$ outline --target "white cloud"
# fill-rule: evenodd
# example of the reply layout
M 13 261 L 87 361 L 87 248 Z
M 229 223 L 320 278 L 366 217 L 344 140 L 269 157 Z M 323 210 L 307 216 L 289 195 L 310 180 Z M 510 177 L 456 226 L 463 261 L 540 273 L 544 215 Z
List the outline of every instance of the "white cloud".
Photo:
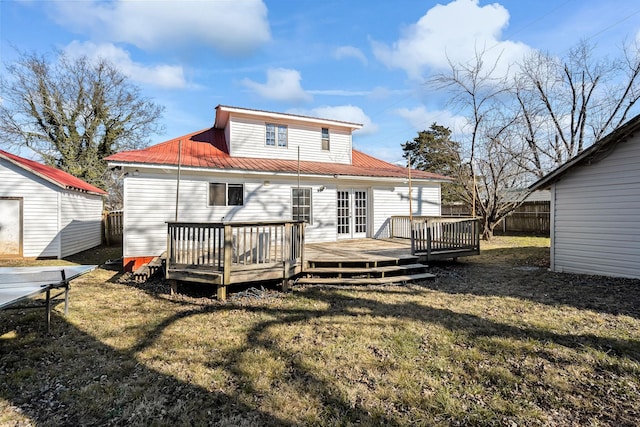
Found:
M 153 50 L 185 47 L 195 43 L 208 45 L 225 54 L 238 55 L 248 53 L 270 40 L 271 36 L 267 15 L 267 8 L 261 0 L 225 1 L 161 1 L 119 0 L 112 2 L 94 0 L 55 2 L 57 14 L 56 19 L 58 23 L 76 31 L 91 35 L 98 39 L 132 44 L 140 48 Z
M 165 65 L 161 65 L 149 66 L 134 62 L 131 58 L 128 52 L 111 44 L 95 44 L 90 42 L 82 43 L 74 41 L 65 48 L 65 53 L 71 57 L 86 56 L 91 59 L 96 59 L 100 58 L 105 59 L 112 63 L 120 72 L 137 82 L 168 88 L 183 88 L 187 86 L 185 79 L 183 70 L 181 66 Z
M 358 123 L 363 125 L 362 129 L 357 130 L 357 135 L 369 135 L 377 132 L 378 127 L 365 113 L 361 108 L 351 105 L 343 105 L 341 106 L 328 106 L 318 107 L 311 109 L 293 109 L 288 111 L 288 113 L 308 116 L 349 122 L 354 123 Z
M 462 132 L 466 123 L 466 117 L 453 115 L 449 110 L 439 110 L 429 111 L 423 106 L 419 106 L 411 109 L 407 108 L 395 109 L 395 114 L 405 119 L 418 131 L 427 130 L 434 123 L 443 126 L 448 127 L 454 134 Z
M 303 89 L 300 83 L 302 79 L 300 74 L 297 70 L 280 68 L 267 69 L 267 79 L 266 83 L 260 83 L 247 79 L 242 80 L 243 85 L 249 88 L 261 96 L 268 99 L 293 102 L 307 102 L 312 100 L 312 96 Z
M 337 59 L 350 58 L 354 58 L 360 61 L 363 65 L 367 65 L 368 61 L 366 57 L 363 52 L 359 49 L 355 47 L 351 46 L 341 46 L 336 48 L 334 52 L 334 57 Z
M 388 98 L 392 96 L 399 95 L 407 95 L 411 93 L 411 89 L 391 89 L 380 86 L 376 86 L 369 94 L 370 99 L 379 100 Z
M 430 69 L 441 70 L 449 67 L 449 60 L 455 64 L 464 64 L 473 61 L 477 52 L 485 52 L 484 60 L 489 65 L 500 59 L 496 72 L 506 73 L 510 64 L 518 60 L 531 49 L 523 43 L 500 40 L 502 30 L 508 25 L 509 13 L 504 7 L 497 3 L 479 6 L 479 0 L 456 0 L 444 5 L 436 5 L 415 23 L 405 28 L 400 38 L 390 46 L 372 40 L 372 47 L 376 58 L 391 68 L 403 69 L 412 79 L 422 79 L 425 72 Z
M 341 96 L 367 96 L 371 94 L 371 91 L 358 91 L 343 89 L 326 89 L 322 90 L 310 90 L 306 92 L 315 95 Z

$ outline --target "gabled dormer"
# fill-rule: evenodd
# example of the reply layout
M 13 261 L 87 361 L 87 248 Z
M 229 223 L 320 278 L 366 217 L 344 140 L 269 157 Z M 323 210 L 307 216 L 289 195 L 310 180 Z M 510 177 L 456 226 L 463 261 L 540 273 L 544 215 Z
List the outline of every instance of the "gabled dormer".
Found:
M 301 161 L 310 161 L 351 164 L 352 160 L 352 131 L 362 128 L 361 124 L 297 115 L 219 105 L 216 109 L 215 128 L 224 130 L 229 155 L 233 157 L 241 157 L 292 160 L 297 160 L 299 155 Z

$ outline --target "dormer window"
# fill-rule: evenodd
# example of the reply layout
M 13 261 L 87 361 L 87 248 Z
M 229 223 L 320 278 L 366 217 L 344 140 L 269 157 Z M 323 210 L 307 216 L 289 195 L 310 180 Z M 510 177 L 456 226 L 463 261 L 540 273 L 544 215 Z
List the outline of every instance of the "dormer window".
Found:
M 288 129 L 286 125 L 279 125 L 268 123 L 266 125 L 266 137 L 265 142 L 266 146 L 286 148 L 288 145 L 288 134 L 287 136 Z
M 328 128 L 322 128 L 321 133 L 321 149 L 327 151 L 331 150 L 330 149 L 330 145 L 329 130 Z

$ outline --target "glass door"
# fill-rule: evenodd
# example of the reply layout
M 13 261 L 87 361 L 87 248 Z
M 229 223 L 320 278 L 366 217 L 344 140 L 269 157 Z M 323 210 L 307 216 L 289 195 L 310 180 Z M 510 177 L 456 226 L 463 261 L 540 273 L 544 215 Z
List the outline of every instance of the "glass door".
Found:
M 337 193 L 337 230 L 338 238 L 363 238 L 367 237 L 368 221 L 368 191 L 365 189 L 339 189 Z

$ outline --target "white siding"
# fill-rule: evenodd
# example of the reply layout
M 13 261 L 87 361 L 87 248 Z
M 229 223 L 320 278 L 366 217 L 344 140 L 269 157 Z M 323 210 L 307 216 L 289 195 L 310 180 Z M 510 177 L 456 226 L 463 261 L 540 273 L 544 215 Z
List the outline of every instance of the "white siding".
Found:
M 330 128 L 330 151 L 321 150 L 321 125 L 313 126 L 306 124 L 282 122 L 263 120 L 247 117 L 233 115 L 230 120 L 225 130 L 230 146 L 230 154 L 235 157 L 244 157 L 294 160 L 298 159 L 298 147 L 300 147 L 300 160 L 307 161 L 330 162 L 334 163 L 351 164 L 351 133 L 350 129 Z M 288 148 L 270 147 L 265 145 L 265 123 L 288 125 Z
M 553 186 L 553 207 L 552 266 L 555 271 L 640 278 L 640 205 L 640 136 L 619 144 L 611 154 L 598 162 L 587 165 L 575 167 Z
M 23 197 L 23 257 L 59 257 L 58 212 L 58 193 L 56 187 L 32 174 L 0 158 L 0 197 Z
M 409 216 L 409 190 L 407 186 L 399 187 L 378 187 L 373 188 L 373 207 L 374 205 L 373 225 L 374 237 L 379 238 L 389 237 L 390 230 L 388 221 L 391 216 Z M 441 216 L 441 201 L 440 184 L 435 183 L 430 185 L 424 185 L 412 188 L 412 205 L 413 215 L 420 216 Z
M 275 220 L 291 220 L 291 190 L 297 186 L 297 180 L 273 175 L 250 175 L 229 177 L 219 173 L 192 172 L 183 170 L 180 183 L 180 207 L 177 218 L 181 221 L 203 221 L 221 222 Z M 142 257 L 158 255 L 166 250 L 167 221 L 175 220 L 176 175 L 139 168 L 139 176 L 126 176 L 124 184 L 124 228 L 123 257 Z M 331 178 L 323 182 L 303 177 L 299 186 L 312 189 L 312 223 L 306 226 L 306 242 L 336 241 L 337 236 L 336 211 L 337 187 L 352 188 L 354 183 Z M 408 187 L 384 187 L 379 183 L 374 189 L 361 182 L 357 188 L 369 188 L 370 206 L 369 219 L 374 222 L 369 227 L 373 237 L 384 237 L 388 218 L 393 215 L 408 215 Z M 413 215 L 440 216 L 440 183 L 434 183 L 413 187 Z M 208 187 L 211 182 L 244 184 L 244 206 L 208 206 Z
M 91 248 L 101 244 L 102 236 L 102 220 L 103 202 L 101 196 L 68 191 L 61 192 L 61 257 L 65 257 Z
M 179 221 L 226 221 L 230 222 L 239 221 L 286 220 L 291 219 L 291 189 L 298 183 L 276 177 L 236 177 L 232 179 L 219 174 L 192 174 L 183 172 L 180 183 L 180 205 L 178 216 Z M 124 234 L 123 247 L 124 257 L 138 257 L 159 255 L 166 250 L 167 221 L 175 220 L 176 181 L 175 175 L 152 173 L 141 171 L 138 176 L 130 176 L 125 179 L 124 222 Z M 306 237 L 308 242 L 335 240 L 335 188 L 319 192 L 320 182 L 302 181 L 300 187 L 312 187 L 313 223 L 307 226 Z M 210 182 L 231 183 L 244 183 L 244 206 L 208 206 L 208 187 Z

